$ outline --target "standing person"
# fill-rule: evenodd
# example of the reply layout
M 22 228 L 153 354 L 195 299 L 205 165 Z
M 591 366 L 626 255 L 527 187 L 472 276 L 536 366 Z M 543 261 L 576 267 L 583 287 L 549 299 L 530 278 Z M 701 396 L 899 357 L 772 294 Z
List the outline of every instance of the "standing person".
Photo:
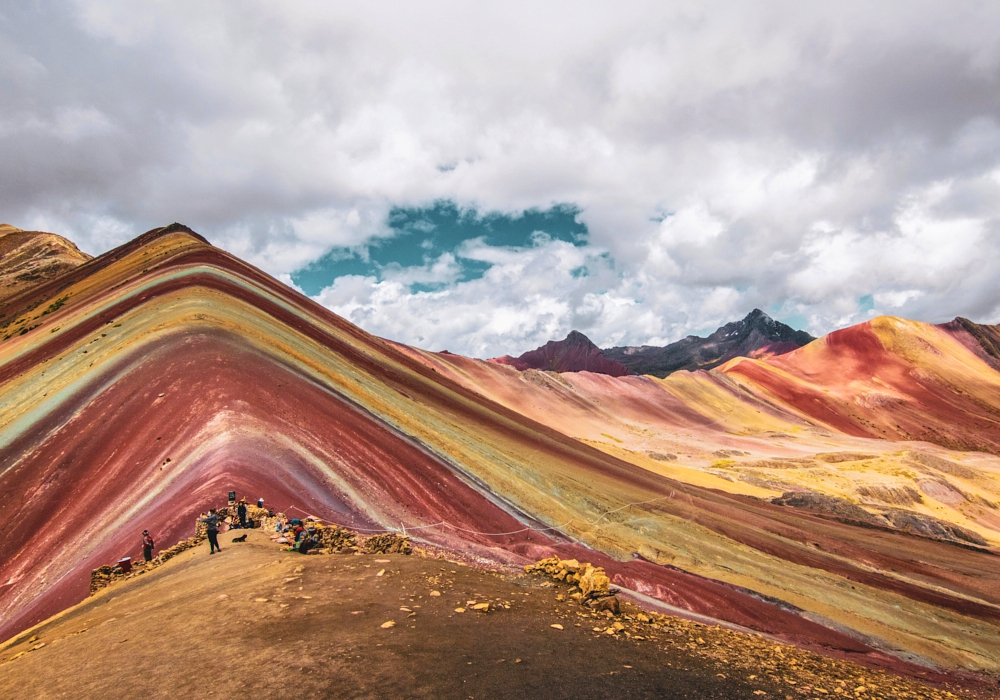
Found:
M 151 537 L 148 530 L 143 530 L 142 537 L 142 547 L 144 560 L 148 563 L 152 560 L 152 551 L 155 546 L 154 540 Z
M 264 506 L 264 498 L 262 497 L 261 496 L 258 500 L 257 504 L 258 508 L 263 508 Z
M 207 534 L 210 545 L 210 554 L 214 554 L 216 550 L 221 552 L 221 548 L 218 543 L 218 529 L 219 517 L 215 509 L 211 508 L 207 516 L 201 519 L 207 526 Z
M 246 528 L 247 507 L 245 498 L 238 503 L 237 509 L 237 513 L 241 528 Z

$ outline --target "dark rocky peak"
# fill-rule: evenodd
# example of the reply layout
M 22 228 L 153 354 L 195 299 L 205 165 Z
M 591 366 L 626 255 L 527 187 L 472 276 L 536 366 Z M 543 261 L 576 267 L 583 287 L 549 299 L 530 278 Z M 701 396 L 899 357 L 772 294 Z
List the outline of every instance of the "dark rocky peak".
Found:
M 616 376 L 622 376 L 632 374 L 630 370 L 619 363 L 604 356 L 600 348 L 583 333 L 573 330 L 561 341 L 550 341 L 537 349 L 527 352 L 516 358 L 506 356 L 490 360 L 495 363 L 509 365 L 521 370 L 532 369 L 561 372 L 575 372 L 586 371 Z
M 665 346 L 618 347 L 602 350 L 604 356 L 616 361 L 638 374 L 649 374 L 662 377 L 679 370 L 710 369 L 736 357 L 758 357 L 783 354 L 796 349 L 814 340 L 812 336 L 775 320 L 759 309 L 755 309 L 741 320 L 725 324 L 706 338 L 692 335 Z
M 591 341 L 588 337 L 579 331 L 572 330 L 563 341 L 551 341 L 546 345 L 560 344 L 564 348 L 568 349 L 571 348 L 575 349 L 580 348 L 591 350 L 600 350 L 598 346 Z
M 803 331 L 798 331 L 785 324 L 777 321 L 761 310 L 756 308 L 741 320 L 726 324 L 708 336 L 707 340 L 717 342 L 724 339 L 737 337 L 744 338 L 751 335 L 755 331 L 761 336 L 771 341 L 792 341 L 802 345 L 812 341 L 814 337 Z

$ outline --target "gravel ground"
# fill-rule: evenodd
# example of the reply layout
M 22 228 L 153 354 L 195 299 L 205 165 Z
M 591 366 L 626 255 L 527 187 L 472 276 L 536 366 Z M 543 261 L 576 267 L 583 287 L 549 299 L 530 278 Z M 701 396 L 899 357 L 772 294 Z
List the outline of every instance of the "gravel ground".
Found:
M 301 555 L 281 551 L 260 532 L 250 531 L 247 543 L 232 544 L 223 536 L 224 551 L 209 557 L 206 545 L 182 553 L 149 574 L 114 585 L 0 647 L 0 698 L 91 698 L 230 697 L 243 698 L 376 698 L 399 697 L 456 698 L 796 698 L 807 697 L 920 698 L 957 697 L 943 690 L 735 632 L 668 617 L 649 615 L 625 602 L 620 617 L 592 613 L 566 598 L 566 588 L 541 577 L 486 571 L 447 560 L 401 555 Z

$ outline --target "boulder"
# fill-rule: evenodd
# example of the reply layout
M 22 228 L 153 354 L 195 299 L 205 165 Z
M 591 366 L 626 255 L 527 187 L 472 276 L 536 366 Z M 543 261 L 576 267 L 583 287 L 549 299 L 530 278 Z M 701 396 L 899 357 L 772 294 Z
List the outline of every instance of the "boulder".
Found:
M 586 570 L 582 573 L 578 584 L 581 592 L 584 598 L 595 598 L 608 595 L 610 588 L 610 580 L 601 567 L 593 567 L 588 564 Z
M 579 590 L 574 589 L 569 597 L 582 603 L 590 600 L 604 598 L 611 595 L 610 580 L 602 567 L 595 567 L 589 563 L 582 563 L 575 559 L 561 560 L 557 557 L 550 557 L 524 567 L 527 573 L 542 573 L 558 581 L 576 585 Z
M 599 598 L 593 599 L 587 603 L 589 607 L 596 612 L 606 611 L 611 613 L 616 616 L 620 614 L 620 606 L 619 599 L 614 595 L 610 595 Z

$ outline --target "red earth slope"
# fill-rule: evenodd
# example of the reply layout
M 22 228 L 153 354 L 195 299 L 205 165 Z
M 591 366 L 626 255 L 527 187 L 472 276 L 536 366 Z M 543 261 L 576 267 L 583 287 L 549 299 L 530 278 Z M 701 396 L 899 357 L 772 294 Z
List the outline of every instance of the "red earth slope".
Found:
M 794 410 L 819 423 L 847 434 L 898 440 L 918 440 L 960 450 L 1000 451 L 1000 375 L 944 328 L 896 318 L 883 317 L 833 333 L 791 353 L 763 361 L 736 359 L 719 369 L 728 376 L 748 380 Z

